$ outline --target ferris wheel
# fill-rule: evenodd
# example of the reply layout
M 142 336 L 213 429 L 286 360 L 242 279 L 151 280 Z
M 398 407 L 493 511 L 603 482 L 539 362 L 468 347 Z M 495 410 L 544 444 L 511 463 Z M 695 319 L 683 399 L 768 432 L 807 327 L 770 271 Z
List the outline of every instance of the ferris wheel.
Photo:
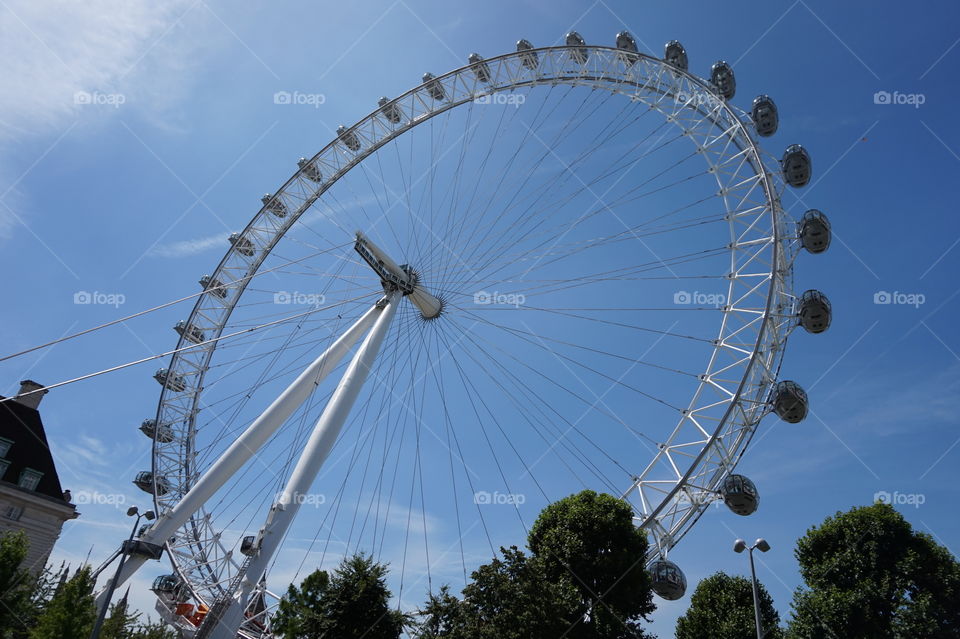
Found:
M 153 496 L 159 518 L 139 533 L 139 552 L 127 559 L 120 581 L 166 549 L 174 571 L 153 583 L 161 613 L 188 637 L 270 637 L 270 614 L 287 582 L 359 550 L 390 561 L 398 598 L 420 600 L 428 587 L 466 575 L 479 551 L 519 542 L 543 505 L 586 488 L 626 499 L 651 540 L 647 563 L 657 593 L 670 600 L 684 595 L 685 577 L 668 555 L 713 501 L 722 500 L 737 514 L 750 515 L 760 503 L 757 487 L 734 469 L 767 413 L 796 424 L 807 414 L 807 397 L 800 385 L 779 376 L 787 339 L 796 326 L 818 334 L 831 324 L 831 303 L 817 290 L 793 291 L 793 264 L 802 250 L 821 254 L 830 244 L 830 223 L 817 209 L 795 220 L 780 206 L 783 189 L 807 185 L 813 168 L 807 151 L 791 144 L 779 159 L 763 152 L 757 141 L 777 132 L 779 111 L 771 98 L 761 94 L 746 112 L 733 105 L 736 81 L 731 65 L 717 61 L 705 80 L 689 72 L 685 48 L 672 40 L 660 59 L 639 52 L 633 37 L 622 31 L 612 47 L 589 45 L 574 31 L 563 46 L 537 47 L 521 39 L 515 52 L 485 59 L 473 53 L 464 68 L 433 76 L 395 99 L 382 98 L 374 110 L 310 157 L 301 158 L 292 177 L 267 196 L 249 224 L 231 235 L 221 262 L 199 281 L 204 291 L 190 314 L 176 325 L 179 349 L 155 377 L 162 389 L 156 415 L 140 425 L 153 446 L 153 463 L 134 482 Z

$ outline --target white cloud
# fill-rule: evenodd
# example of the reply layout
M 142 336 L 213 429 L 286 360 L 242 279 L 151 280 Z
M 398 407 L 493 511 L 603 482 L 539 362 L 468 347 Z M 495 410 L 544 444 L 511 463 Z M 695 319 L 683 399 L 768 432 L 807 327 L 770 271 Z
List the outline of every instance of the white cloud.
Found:
M 223 232 L 206 237 L 179 241 L 168 244 L 164 244 L 156 246 L 147 254 L 152 257 L 177 258 L 195 255 L 216 247 L 226 250 L 227 244 Z

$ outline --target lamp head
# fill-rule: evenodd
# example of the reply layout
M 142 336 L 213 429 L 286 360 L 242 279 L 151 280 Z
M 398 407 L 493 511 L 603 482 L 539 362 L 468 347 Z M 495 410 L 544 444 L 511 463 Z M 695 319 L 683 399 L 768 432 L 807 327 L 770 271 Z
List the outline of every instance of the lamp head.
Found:
M 746 549 L 746 542 L 742 539 L 736 539 L 733 550 L 738 553 L 744 552 L 742 551 Z
M 132 506 L 128 508 L 127 512 L 127 516 L 134 516 L 138 514 L 139 513 L 138 508 L 137 506 Z
M 762 538 L 758 538 L 753 546 L 758 549 L 762 552 L 766 552 L 770 550 L 770 545 L 766 540 Z
M 144 517 L 149 521 L 155 520 L 156 516 L 154 512 L 155 511 L 149 510 L 144 513 Z

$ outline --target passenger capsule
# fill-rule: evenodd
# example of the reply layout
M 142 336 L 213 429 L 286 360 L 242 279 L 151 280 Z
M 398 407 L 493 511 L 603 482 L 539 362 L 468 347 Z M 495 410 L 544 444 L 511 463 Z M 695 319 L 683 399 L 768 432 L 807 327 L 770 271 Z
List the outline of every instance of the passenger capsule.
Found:
M 781 165 L 784 178 L 789 185 L 795 187 L 803 187 L 809 182 L 812 171 L 812 162 L 809 154 L 800 144 L 794 144 L 787 147 L 781 161 Z
M 784 421 L 790 423 L 798 423 L 805 418 L 808 410 L 808 398 L 806 393 L 799 385 L 792 381 L 781 381 L 775 386 L 772 400 L 774 412 Z
M 753 100 L 751 112 L 751 118 L 755 126 L 758 135 L 765 137 L 771 136 L 777 131 L 779 122 L 778 111 L 775 103 L 768 95 L 760 95 Z
M 319 169 L 315 165 L 305 158 L 300 158 L 298 161 L 298 166 L 305 177 L 314 182 L 318 183 L 322 181 L 322 175 Z
M 688 71 L 688 60 L 686 51 L 679 41 L 673 40 L 665 44 L 664 57 L 664 61 L 676 68 L 684 71 Z
M 808 290 L 800 296 L 798 316 L 801 326 L 810 333 L 819 334 L 829 329 L 832 317 L 832 309 L 829 300 L 822 292 L 815 290 Z
M 584 65 L 588 58 L 588 51 L 584 40 L 577 31 L 572 31 L 566 34 L 565 40 L 568 47 L 574 47 L 570 53 L 571 57 L 579 64 Z
M 228 240 L 233 247 L 241 254 L 249 257 L 254 255 L 254 247 L 251 241 L 238 233 L 232 233 L 228 238 Z
M 831 226 L 827 216 L 817 209 L 810 209 L 803 216 L 799 224 L 798 235 L 802 246 L 809 252 L 813 254 L 823 253 L 829 247 L 831 239 Z
M 166 368 L 160 368 L 154 375 L 154 379 L 163 386 L 176 392 L 183 392 L 186 388 L 186 384 L 183 377 L 174 373 L 173 373 Z
M 162 424 L 158 426 L 155 419 L 145 419 L 138 429 L 150 438 L 160 442 L 167 443 L 171 442 L 174 438 L 172 430 L 168 425 Z
M 737 474 L 730 474 L 723 480 L 720 491 L 724 502 L 736 515 L 747 516 L 754 513 L 757 509 L 759 504 L 759 494 L 754 483 L 745 476 Z
M 437 101 L 445 99 L 445 91 L 443 85 L 435 77 L 432 73 L 427 72 L 422 76 L 422 80 L 432 98 Z
M 477 78 L 481 82 L 486 83 L 490 82 L 491 77 L 489 67 L 482 57 L 477 53 L 473 53 L 468 57 L 468 61 L 472 66 L 473 70 Z
M 402 120 L 402 115 L 396 103 L 392 102 L 385 96 L 379 99 L 378 104 L 381 108 L 380 111 L 391 123 L 397 124 Z
M 183 589 L 181 580 L 175 575 L 162 575 L 155 578 L 150 590 L 159 596 L 165 598 L 169 598 L 180 593 Z
M 221 299 L 225 299 L 227 296 L 227 291 L 223 286 L 222 282 L 207 275 L 205 275 L 198 281 L 203 288 L 203 290 Z
M 361 145 L 359 139 L 354 131 L 347 129 L 344 125 L 340 125 L 336 132 L 339 140 L 342 141 L 347 148 L 354 152 L 359 151 Z
M 174 327 L 175 331 L 189 341 L 196 343 L 200 343 L 206 340 L 203 332 L 194 325 L 181 320 Z
M 161 476 L 154 477 L 154 474 L 150 471 L 141 471 L 135 477 L 133 481 L 136 486 L 145 492 L 153 495 L 155 490 L 157 496 L 161 496 L 169 492 L 170 486 L 165 477 Z
M 620 51 L 619 56 L 624 65 L 631 66 L 639 59 L 638 50 L 634 37 L 628 31 L 622 31 L 616 35 L 616 46 Z
M 255 555 L 259 549 L 255 545 L 256 536 L 251 535 L 242 537 L 240 549 L 241 553 L 247 556 Z
M 686 577 L 676 564 L 665 559 L 660 559 L 653 562 L 649 570 L 652 580 L 652 589 L 659 596 L 664 599 L 673 601 L 679 599 L 684 595 L 686 588 Z
M 527 39 L 522 39 L 517 42 L 516 50 L 521 53 L 520 58 L 524 67 L 531 70 L 535 70 L 538 66 L 539 62 L 537 53 L 533 51 L 534 47 Z
M 278 197 L 268 193 L 261 198 L 262 202 L 267 211 L 279 218 L 284 218 L 287 214 L 287 208 L 283 201 Z
M 710 82 L 715 87 L 717 91 L 725 100 L 729 100 L 734 97 L 736 90 L 736 84 L 734 72 L 728 63 L 722 60 L 713 64 L 711 68 Z

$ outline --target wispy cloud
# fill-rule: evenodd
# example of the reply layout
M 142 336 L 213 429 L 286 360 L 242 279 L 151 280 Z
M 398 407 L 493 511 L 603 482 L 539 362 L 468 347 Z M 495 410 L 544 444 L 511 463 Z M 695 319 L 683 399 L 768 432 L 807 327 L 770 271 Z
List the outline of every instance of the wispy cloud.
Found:
M 226 249 L 226 242 L 223 232 L 207 237 L 183 240 L 167 244 L 156 245 L 147 255 L 151 257 L 172 258 L 178 258 L 190 256 L 202 253 L 214 248 L 219 247 L 224 250 Z

